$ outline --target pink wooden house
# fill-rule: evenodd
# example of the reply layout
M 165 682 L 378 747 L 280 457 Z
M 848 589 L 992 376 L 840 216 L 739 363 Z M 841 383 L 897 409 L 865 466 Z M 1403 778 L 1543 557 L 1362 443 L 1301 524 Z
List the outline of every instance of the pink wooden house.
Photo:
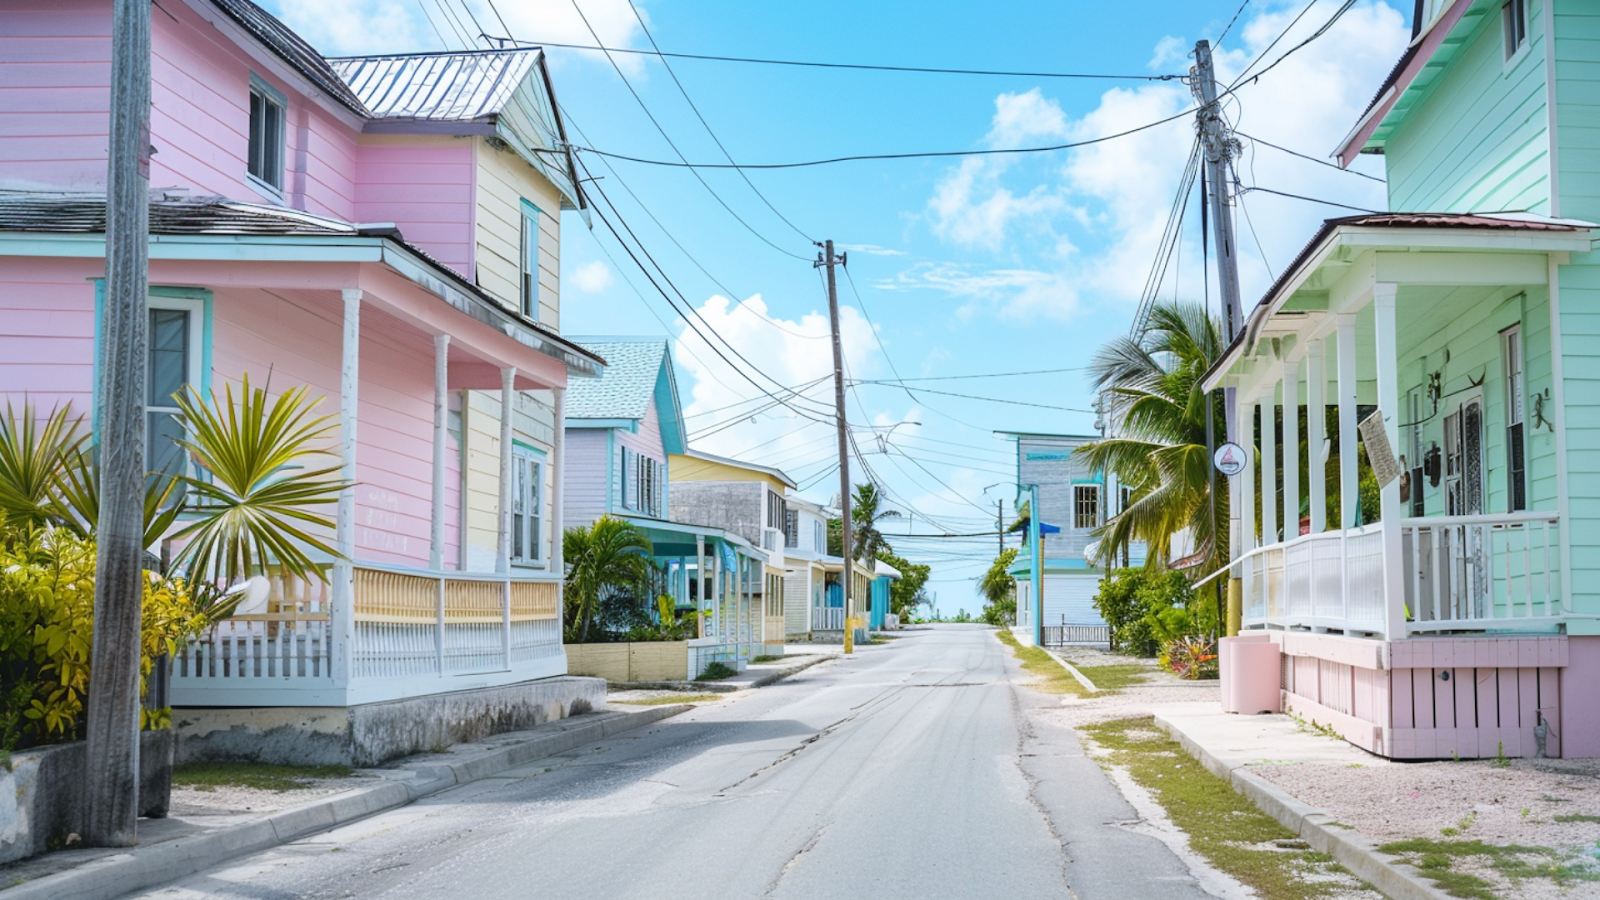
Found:
M 169 396 L 185 385 L 219 389 L 248 372 L 256 383 L 310 385 L 339 416 L 342 462 L 356 485 L 339 503 L 336 540 L 348 560 L 331 565 L 328 585 L 272 583 L 271 596 L 185 653 L 175 666 L 172 700 L 182 708 L 334 707 L 355 718 L 422 696 L 498 690 L 567 672 L 559 634 L 563 397 L 569 378 L 596 375 L 604 360 L 559 335 L 559 213 L 582 208 L 543 56 L 539 50 L 327 59 L 249 0 L 170 0 L 153 17 L 152 49 L 149 458 L 153 467 L 183 467 Z M 87 417 L 93 407 L 97 306 L 104 270 L 104 196 L 110 71 L 111 0 L 20 0 L 0 8 L 0 397 L 46 410 L 63 403 Z M 518 707 L 511 720 L 563 714 L 597 686 L 585 679 Z M 354 758 L 369 760 L 460 735 L 415 732 Z

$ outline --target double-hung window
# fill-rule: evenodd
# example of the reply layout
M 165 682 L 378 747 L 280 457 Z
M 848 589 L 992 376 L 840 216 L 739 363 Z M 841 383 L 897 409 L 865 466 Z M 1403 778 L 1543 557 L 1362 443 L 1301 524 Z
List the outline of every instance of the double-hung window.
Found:
M 1510 61 L 1525 45 L 1528 39 L 1527 0 L 1509 0 L 1502 9 L 1502 19 L 1504 38 L 1504 58 Z
M 1099 513 L 1100 489 L 1098 485 L 1074 485 L 1073 490 L 1073 528 L 1080 530 L 1092 529 L 1099 526 Z
M 1501 333 L 1505 391 L 1505 406 L 1508 510 L 1513 511 L 1526 510 L 1526 433 L 1524 399 L 1524 376 L 1520 326 L 1514 326 Z
M 282 194 L 284 177 L 286 103 L 284 95 L 256 77 L 252 76 L 249 94 L 249 139 L 247 171 L 250 178 L 258 187 L 275 196 Z
M 201 300 L 150 297 L 148 316 L 148 363 L 146 375 L 145 451 L 147 471 L 166 477 L 182 476 L 187 470 L 187 454 L 177 442 L 185 436 L 174 396 L 192 385 L 202 384 L 201 331 L 204 306 Z
M 1407 395 L 1406 404 L 1407 422 L 1403 439 L 1407 455 L 1405 460 L 1410 516 L 1421 517 L 1425 512 L 1423 423 L 1425 419 L 1423 389 L 1419 387 L 1410 390 Z
M 541 558 L 543 465 L 541 456 L 535 451 L 514 445 L 512 464 L 512 539 L 511 557 L 514 562 L 525 564 L 536 564 Z
M 520 297 L 522 313 L 527 317 L 536 321 L 540 318 L 539 276 L 540 270 L 540 248 L 541 238 L 540 221 L 541 213 L 539 209 L 524 199 L 521 203 L 522 215 L 520 253 Z

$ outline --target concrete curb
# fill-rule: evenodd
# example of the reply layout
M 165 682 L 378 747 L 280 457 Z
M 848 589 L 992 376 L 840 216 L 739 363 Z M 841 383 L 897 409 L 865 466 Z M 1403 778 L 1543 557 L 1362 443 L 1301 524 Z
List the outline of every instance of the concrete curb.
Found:
M 748 686 L 753 689 L 764 687 L 793 676 L 804 670 L 834 658 L 830 653 L 769 674 L 755 680 Z
M 1413 867 L 1397 863 L 1377 851 L 1375 842 L 1361 833 L 1338 824 L 1332 816 L 1296 799 L 1280 788 L 1243 766 L 1232 766 L 1213 755 L 1167 718 L 1156 713 L 1154 721 L 1209 771 L 1226 781 L 1265 813 L 1302 838 L 1314 849 L 1329 856 L 1392 900 L 1449 900 L 1448 896 L 1422 878 Z
M 1047 654 L 1061 665 L 1086 689 L 1092 693 L 1099 693 L 1102 689 L 1097 686 L 1077 668 L 1055 653 L 1045 650 Z
M 686 703 L 606 716 L 590 722 L 578 722 L 543 735 L 482 751 L 467 759 L 380 773 L 393 776 L 392 780 L 273 813 L 262 818 L 89 861 L 79 867 L 0 890 L 2 900 L 106 900 L 182 878 L 238 857 L 261 851 L 408 804 L 452 787 L 494 775 L 524 764 L 659 721 L 693 708 Z

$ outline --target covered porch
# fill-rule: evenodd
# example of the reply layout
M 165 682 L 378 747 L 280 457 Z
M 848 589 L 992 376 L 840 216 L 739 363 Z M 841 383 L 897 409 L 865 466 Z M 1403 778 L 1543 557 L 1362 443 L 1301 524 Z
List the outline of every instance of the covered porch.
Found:
M 676 600 L 679 609 L 698 612 L 698 634 L 687 642 L 691 677 L 698 676 L 714 661 L 742 671 L 754 657 L 766 653 L 762 594 L 766 554 L 738 536 L 718 528 L 640 516 L 622 516 L 650 538 L 654 551 L 653 560 L 662 573 L 662 590 Z
M 1206 378 L 1206 388 L 1228 390 L 1231 433 L 1248 451 L 1249 465 L 1233 479 L 1233 576 L 1241 580 L 1240 629 L 1278 644 L 1284 665 L 1245 676 L 1278 679 L 1286 709 L 1337 729 L 1353 742 L 1381 755 L 1400 757 L 1535 755 L 1534 728 L 1544 721 L 1557 731 L 1568 663 L 1567 626 L 1597 613 L 1573 599 L 1563 407 L 1557 274 L 1568 253 L 1587 251 L 1593 235 L 1589 225 L 1531 217 L 1387 214 L 1329 221 L 1248 318 L 1242 333 Z

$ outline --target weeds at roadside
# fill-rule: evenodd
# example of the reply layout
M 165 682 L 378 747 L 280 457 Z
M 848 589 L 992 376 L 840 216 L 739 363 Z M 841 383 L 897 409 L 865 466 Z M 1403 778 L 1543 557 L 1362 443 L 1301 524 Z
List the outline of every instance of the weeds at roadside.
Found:
M 1175 826 L 1187 834 L 1191 848 L 1209 862 L 1255 890 L 1264 900 L 1294 900 L 1350 893 L 1366 886 L 1326 855 L 1306 848 L 1296 835 L 1265 814 L 1223 780 L 1210 773 L 1146 717 L 1120 720 L 1082 727 L 1081 732 L 1110 753 L 1107 761 L 1123 769 L 1159 802 Z
M 1003 628 L 995 632 L 1000 641 L 1010 647 L 1013 654 L 1020 662 L 1023 670 L 1040 678 L 1027 686 L 1044 693 L 1080 696 L 1085 696 L 1089 693 L 1062 665 L 1045 651 L 1037 647 L 1025 647 L 1007 630 Z
M 1489 867 L 1515 885 L 1529 878 L 1548 878 L 1563 888 L 1582 882 L 1600 882 L 1600 869 L 1563 856 L 1552 848 L 1515 845 L 1492 845 L 1479 840 L 1444 841 L 1417 838 L 1380 845 L 1376 850 L 1400 858 L 1402 862 L 1412 865 L 1447 894 L 1467 900 L 1498 900 L 1495 886 L 1482 877 L 1454 869 L 1455 864 L 1466 858 L 1478 858 L 1486 861 Z
M 732 677 L 738 674 L 737 670 L 720 661 L 714 661 L 707 665 L 700 675 L 693 680 L 701 682 L 714 681 Z
M 1600 823 L 1600 815 L 1588 814 L 1567 814 L 1554 816 L 1553 821 L 1560 823 L 1575 823 L 1579 822 L 1590 823 Z
M 1143 683 L 1150 670 L 1146 667 L 1138 664 L 1109 664 L 1100 666 L 1078 666 L 1079 671 L 1103 692 L 1113 692 Z
M 780 661 L 783 657 L 775 655 L 764 654 L 756 656 L 750 660 L 750 664 L 760 664 Z
M 241 787 L 280 792 L 310 787 L 318 780 L 349 777 L 352 769 L 343 765 L 320 766 L 290 766 L 248 762 L 194 762 L 180 765 L 173 768 L 172 785 L 210 792 L 219 787 Z
M 654 706 L 713 701 L 721 699 L 722 695 L 716 694 L 686 694 L 679 696 L 665 696 L 631 700 L 614 700 L 609 702 L 618 704 L 647 706 Z

